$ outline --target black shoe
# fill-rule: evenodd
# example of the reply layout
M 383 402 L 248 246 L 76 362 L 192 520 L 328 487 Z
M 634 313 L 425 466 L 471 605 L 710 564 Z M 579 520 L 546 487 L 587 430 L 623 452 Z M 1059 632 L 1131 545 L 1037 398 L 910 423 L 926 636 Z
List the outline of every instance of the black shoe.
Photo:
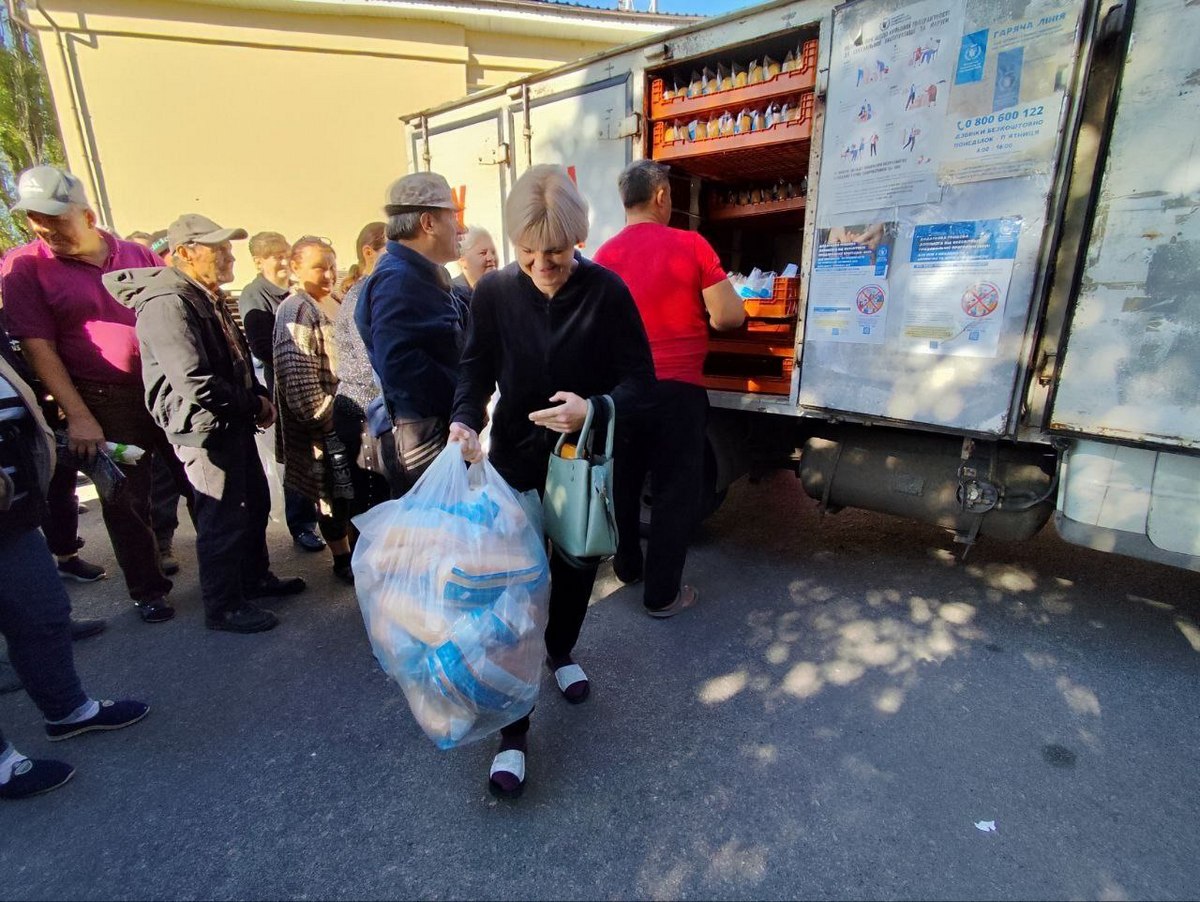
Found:
M 145 602 L 135 602 L 142 620 L 147 623 L 157 623 L 169 621 L 175 617 L 175 609 L 164 599 L 153 599 Z
M 310 529 L 306 529 L 297 532 L 293 535 L 294 543 L 299 547 L 308 552 L 319 552 L 325 549 L 326 543 L 317 533 Z
M 65 561 L 57 562 L 57 570 L 60 577 L 78 582 L 89 583 L 104 579 L 107 575 L 105 568 L 83 560 L 77 554 Z
M 270 611 L 258 607 L 252 604 L 247 604 L 234 610 L 226 611 L 214 617 L 206 617 L 206 627 L 210 629 L 236 632 L 241 633 L 251 633 L 267 631 L 273 629 L 279 622 L 277 617 Z
M 268 597 L 283 597 L 298 594 L 306 588 L 306 583 L 304 579 L 299 577 L 287 578 L 280 578 L 271 573 L 256 585 L 244 587 L 244 598 L 249 599 Z
M 111 731 L 125 728 L 141 720 L 148 714 L 149 706 L 143 702 L 131 700 L 116 701 L 106 700 L 99 703 L 99 710 L 95 716 L 82 721 L 66 724 L 45 723 L 45 729 L 48 741 L 61 741 L 90 731 Z
M 107 624 L 105 620 L 101 619 L 89 619 L 81 620 L 71 619 L 70 624 L 71 637 L 73 641 L 77 641 L 95 636 L 105 631 Z
M 340 581 L 351 586 L 355 585 L 355 578 L 351 565 L 334 565 L 333 570 L 334 576 Z
M 26 759 L 15 766 L 8 782 L 0 785 L 0 799 L 14 800 L 27 798 L 57 789 L 69 781 L 76 771 L 72 766 L 60 761 L 45 759 Z

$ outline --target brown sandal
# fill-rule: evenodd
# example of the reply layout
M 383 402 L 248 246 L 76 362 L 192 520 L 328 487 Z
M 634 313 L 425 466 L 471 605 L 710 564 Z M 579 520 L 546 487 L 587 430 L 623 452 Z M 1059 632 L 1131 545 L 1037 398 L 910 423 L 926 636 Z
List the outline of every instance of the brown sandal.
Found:
M 654 618 L 663 619 L 672 617 L 684 610 L 694 606 L 698 600 L 698 593 L 693 587 L 684 585 L 675 599 L 669 604 L 661 608 L 646 608 L 648 615 Z

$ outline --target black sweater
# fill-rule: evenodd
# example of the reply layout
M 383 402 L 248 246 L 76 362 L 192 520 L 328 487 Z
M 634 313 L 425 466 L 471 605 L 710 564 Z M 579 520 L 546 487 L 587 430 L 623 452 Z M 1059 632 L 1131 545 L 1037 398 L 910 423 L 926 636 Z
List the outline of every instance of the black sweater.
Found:
M 591 398 L 609 393 L 614 399 L 619 421 L 645 404 L 655 380 L 652 358 L 643 323 L 627 287 L 616 274 L 577 255 L 579 266 L 552 300 L 546 298 L 515 263 L 485 276 L 476 286 L 471 306 L 471 318 L 451 420 L 481 430 L 487 402 L 497 384 L 500 392 L 492 426 L 490 461 L 517 491 L 543 488 L 548 458 L 559 435 L 528 421 L 530 412 L 554 406 L 548 399 L 560 390 Z

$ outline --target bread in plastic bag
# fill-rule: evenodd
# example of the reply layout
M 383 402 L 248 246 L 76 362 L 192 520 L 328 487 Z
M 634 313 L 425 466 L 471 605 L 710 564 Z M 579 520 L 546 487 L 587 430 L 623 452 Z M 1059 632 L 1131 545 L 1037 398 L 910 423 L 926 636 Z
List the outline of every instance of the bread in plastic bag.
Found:
M 517 494 L 487 461 L 465 467 L 458 444 L 449 444 L 405 497 L 378 505 L 353 520 L 360 533 L 352 561 L 357 596 L 373 652 L 385 672 L 399 684 L 420 727 L 439 748 L 448 749 L 486 737 L 530 713 L 536 701 L 545 649 L 543 636 L 549 601 L 549 567 L 539 515 L 540 505 Z

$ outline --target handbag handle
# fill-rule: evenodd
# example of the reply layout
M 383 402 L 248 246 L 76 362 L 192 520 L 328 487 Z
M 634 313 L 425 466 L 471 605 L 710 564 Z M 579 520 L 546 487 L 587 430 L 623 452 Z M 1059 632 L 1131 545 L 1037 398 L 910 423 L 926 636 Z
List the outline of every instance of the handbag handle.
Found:
M 592 428 L 595 412 L 593 402 L 589 398 L 587 402 L 587 410 L 584 423 L 580 430 L 577 445 L 577 458 L 583 458 L 590 457 L 591 453 Z M 615 429 L 615 402 L 608 394 L 601 396 L 608 409 L 608 418 L 605 451 L 605 457 L 611 459 L 613 453 Z M 563 433 L 556 444 L 554 453 L 559 457 L 569 434 Z

